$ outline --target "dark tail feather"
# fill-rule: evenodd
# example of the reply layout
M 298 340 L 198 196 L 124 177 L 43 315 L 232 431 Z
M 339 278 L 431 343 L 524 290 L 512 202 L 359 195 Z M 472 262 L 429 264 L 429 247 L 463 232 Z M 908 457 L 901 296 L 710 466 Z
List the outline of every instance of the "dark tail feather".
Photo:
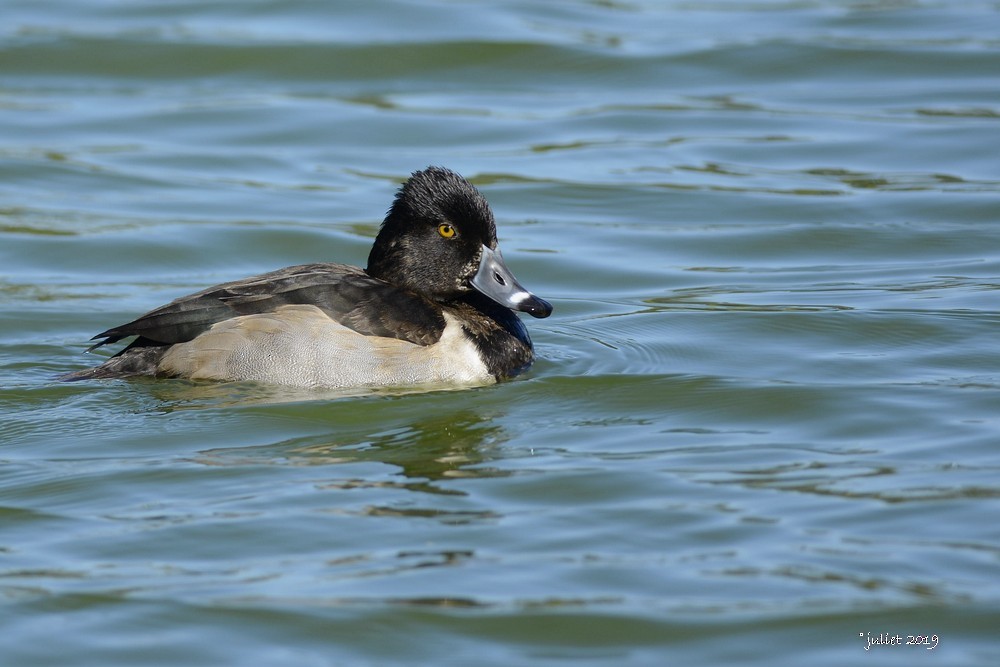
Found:
M 69 382 L 85 380 L 122 378 L 140 376 L 151 376 L 156 375 L 159 362 L 165 353 L 169 346 L 155 345 L 137 345 L 138 340 L 127 348 L 98 366 L 65 374 L 57 377 L 59 381 Z

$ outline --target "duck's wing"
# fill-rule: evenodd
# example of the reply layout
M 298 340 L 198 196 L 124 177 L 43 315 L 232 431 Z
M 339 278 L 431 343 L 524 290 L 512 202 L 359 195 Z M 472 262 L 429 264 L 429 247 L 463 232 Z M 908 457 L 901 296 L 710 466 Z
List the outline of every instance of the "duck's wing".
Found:
M 321 309 L 332 319 L 361 334 L 394 338 L 421 345 L 430 345 L 440 338 L 445 322 L 439 306 L 416 294 L 371 277 L 356 267 L 337 264 L 310 264 L 290 267 L 238 281 L 226 283 L 177 299 L 126 324 L 109 329 L 93 337 L 97 342 L 91 349 L 132 336 L 139 336 L 144 345 L 169 345 L 190 341 L 217 323 L 238 316 L 272 312 L 282 305 L 312 305 Z

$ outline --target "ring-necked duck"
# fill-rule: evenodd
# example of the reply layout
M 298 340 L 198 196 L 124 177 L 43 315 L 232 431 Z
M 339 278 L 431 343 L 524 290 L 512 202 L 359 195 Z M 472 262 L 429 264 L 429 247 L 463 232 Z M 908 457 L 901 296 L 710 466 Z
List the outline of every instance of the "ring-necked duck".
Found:
M 445 168 L 431 167 L 416 173 L 400 188 L 376 238 L 365 269 L 342 264 L 322 263 L 295 266 L 234 282 L 225 283 L 176 300 L 130 322 L 96 335 L 94 348 L 137 335 L 136 340 L 99 366 L 62 376 L 66 380 L 152 376 L 325 387 L 375 387 L 444 384 L 473 385 L 488 384 L 523 372 L 533 361 L 533 348 L 526 329 L 513 309 L 544 319 L 552 312 L 551 304 L 523 289 L 506 266 L 499 251 L 493 214 L 483 195 L 464 178 Z

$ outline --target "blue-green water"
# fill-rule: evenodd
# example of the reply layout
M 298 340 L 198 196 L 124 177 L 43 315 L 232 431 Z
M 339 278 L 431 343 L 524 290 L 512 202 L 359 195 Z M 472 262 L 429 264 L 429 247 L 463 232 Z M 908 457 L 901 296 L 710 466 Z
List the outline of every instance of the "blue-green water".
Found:
M 993 665 L 1000 625 L 1000 232 L 1000 7 L 993 1 L 900 0 L 548 2 L 423 0 L 154 3 L 101 0 L 5 1 L 0 50 L 0 665 L 534 665 L 538 664 Z M 505 258 L 523 283 L 557 307 L 551 319 L 527 321 L 540 358 L 529 375 L 494 388 L 413 394 L 351 396 L 176 381 L 55 383 L 53 376 L 100 361 L 83 353 L 90 335 L 201 287 L 296 263 L 328 260 L 360 264 L 399 181 L 427 164 L 443 164 L 471 177 L 495 206 Z M 904 646 L 866 646 L 878 635 L 900 635 Z M 935 635 L 936 647 L 905 645 L 908 635 Z

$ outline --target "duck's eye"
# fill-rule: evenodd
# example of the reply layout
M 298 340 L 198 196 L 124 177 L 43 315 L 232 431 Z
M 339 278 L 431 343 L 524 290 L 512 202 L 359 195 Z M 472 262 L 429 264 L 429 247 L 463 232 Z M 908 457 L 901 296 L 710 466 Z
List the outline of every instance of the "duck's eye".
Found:
M 457 235 L 457 231 L 453 225 L 447 223 L 443 223 L 438 226 L 438 232 L 440 236 L 446 239 L 452 238 Z

